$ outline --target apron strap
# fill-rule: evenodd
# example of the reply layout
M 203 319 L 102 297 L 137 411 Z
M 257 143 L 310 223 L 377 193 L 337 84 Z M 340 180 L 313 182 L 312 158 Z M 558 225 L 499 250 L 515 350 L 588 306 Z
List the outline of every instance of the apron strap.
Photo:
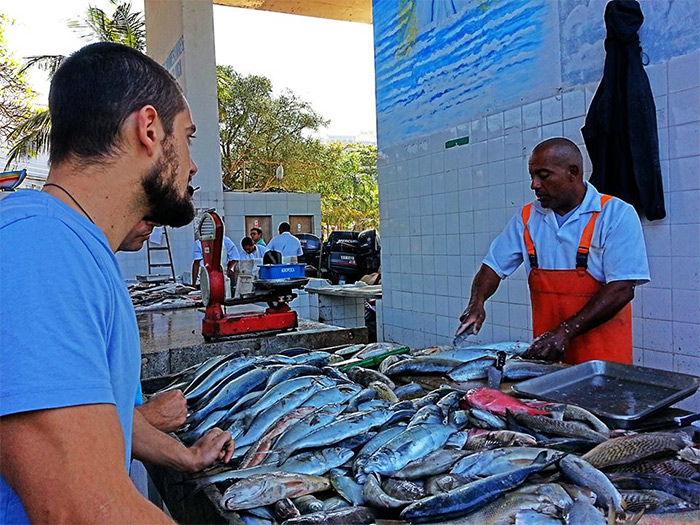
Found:
M 584 229 L 581 237 L 580 244 L 577 250 L 576 261 L 576 269 L 587 269 L 589 252 L 596 221 L 600 213 L 599 210 L 593 213 L 588 223 Z M 601 211 L 604 205 L 613 197 L 609 195 L 601 195 Z
M 537 256 L 535 250 L 534 244 L 531 237 L 528 226 L 528 222 L 531 214 L 532 203 L 529 203 L 522 208 L 522 218 L 524 226 L 524 240 L 526 247 L 531 268 L 537 268 L 538 266 Z

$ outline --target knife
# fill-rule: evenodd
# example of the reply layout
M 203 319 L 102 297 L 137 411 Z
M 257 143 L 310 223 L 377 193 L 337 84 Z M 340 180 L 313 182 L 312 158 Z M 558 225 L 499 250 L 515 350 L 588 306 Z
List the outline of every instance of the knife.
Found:
M 505 351 L 498 351 L 496 359 L 494 365 L 490 366 L 487 370 L 488 386 L 493 389 L 499 389 L 502 381 L 503 375 L 503 370 L 506 360 L 507 355 Z

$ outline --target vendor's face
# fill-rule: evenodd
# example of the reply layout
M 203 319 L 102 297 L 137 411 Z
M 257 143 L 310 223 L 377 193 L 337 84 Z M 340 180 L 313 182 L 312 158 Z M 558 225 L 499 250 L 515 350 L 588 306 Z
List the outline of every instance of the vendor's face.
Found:
M 534 151 L 529 161 L 529 171 L 531 178 L 531 188 L 535 193 L 537 199 L 543 208 L 549 208 L 562 215 L 573 209 L 572 203 L 576 200 L 577 177 L 569 168 L 564 167 L 563 163 L 557 161 L 555 149 L 549 148 Z
M 255 250 L 255 245 L 247 245 L 243 247 L 246 253 L 250 254 L 254 252 Z

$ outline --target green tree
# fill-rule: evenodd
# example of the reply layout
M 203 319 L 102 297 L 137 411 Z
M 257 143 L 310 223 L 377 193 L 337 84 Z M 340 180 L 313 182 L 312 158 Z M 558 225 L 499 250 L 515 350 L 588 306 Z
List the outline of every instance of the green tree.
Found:
M 7 17 L 0 13 L 0 139 L 7 140 L 16 122 L 26 119 L 31 113 L 31 102 L 34 97 L 34 93 L 28 86 L 24 72 L 7 47 L 5 39 L 5 28 L 12 23 Z
M 357 230 L 377 228 L 379 223 L 378 190 L 377 169 L 376 165 L 377 151 L 374 145 L 332 143 L 323 147 L 323 151 L 317 153 L 318 164 L 315 169 L 295 172 L 286 182 L 288 188 L 320 193 L 321 197 L 322 222 L 325 229 L 332 230 L 342 229 Z
M 229 66 L 217 66 L 218 82 L 219 118 L 223 181 L 225 186 L 232 189 L 243 188 L 266 188 L 275 182 L 275 170 L 278 165 L 284 165 L 286 177 L 317 163 L 315 156 L 320 148 L 320 142 L 309 135 L 328 123 L 308 104 L 288 90 L 278 96 L 274 95 L 270 78 L 253 75 L 243 76 Z
M 100 8 L 89 6 L 83 19 L 69 21 L 68 26 L 82 33 L 82 38 L 91 41 L 106 41 L 119 43 L 145 51 L 145 21 L 142 13 L 132 11 L 131 1 L 109 0 L 114 7 L 114 13 L 110 16 Z M 46 151 L 48 147 L 48 140 L 50 129 L 50 116 L 47 108 L 36 108 L 32 109 L 28 107 L 25 113 L 10 120 L 5 138 L 11 146 L 8 155 L 6 168 L 23 158 L 34 157 Z M 51 77 L 65 58 L 63 55 L 43 55 L 28 58 L 19 73 L 24 73 L 28 68 L 37 67 L 45 71 Z

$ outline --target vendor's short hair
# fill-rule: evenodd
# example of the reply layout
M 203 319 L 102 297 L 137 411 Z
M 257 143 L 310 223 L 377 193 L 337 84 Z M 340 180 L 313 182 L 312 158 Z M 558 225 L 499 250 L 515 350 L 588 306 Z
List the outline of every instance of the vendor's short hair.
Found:
M 278 227 L 278 229 L 279 233 L 288 232 L 292 231 L 291 230 L 290 224 L 287 222 L 281 222 Z
M 254 245 L 254 244 L 251 238 L 247 236 L 241 240 L 241 246 L 243 247 L 250 246 Z
M 50 142 L 50 164 L 56 164 L 69 158 L 88 163 L 99 162 L 106 159 L 118 150 L 121 127 L 129 115 L 147 105 L 152 105 L 157 111 L 167 137 L 171 135 L 175 116 L 187 107 L 181 88 L 167 70 L 148 56 L 132 48 L 119 44 L 102 42 L 85 46 L 65 60 L 52 78 L 49 96 L 49 108 L 51 121 Z

